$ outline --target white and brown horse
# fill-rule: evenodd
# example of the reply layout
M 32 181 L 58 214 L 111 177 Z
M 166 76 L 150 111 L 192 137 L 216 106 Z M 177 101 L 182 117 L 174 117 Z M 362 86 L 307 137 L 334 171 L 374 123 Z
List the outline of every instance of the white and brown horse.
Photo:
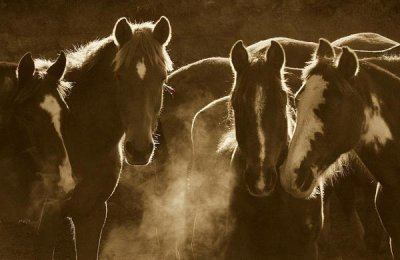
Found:
M 399 168 L 400 130 L 398 123 L 400 119 L 399 109 L 400 87 L 400 78 L 385 69 L 365 61 L 359 61 L 355 53 L 348 48 L 343 48 L 342 54 L 337 59 L 330 43 L 325 40 L 321 39 L 314 58 L 304 72 L 304 86 L 296 93 L 297 107 L 297 122 L 293 138 L 290 144 L 287 158 L 281 170 L 281 182 L 284 188 L 295 197 L 306 198 L 312 194 L 318 184 L 330 174 L 327 168 L 343 154 L 354 150 L 380 184 L 376 194 L 376 206 L 382 222 L 391 239 L 391 245 L 394 258 L 400 258 L 400 213 L 398 209 L 400 205 L 400 178 L 398 172 Z

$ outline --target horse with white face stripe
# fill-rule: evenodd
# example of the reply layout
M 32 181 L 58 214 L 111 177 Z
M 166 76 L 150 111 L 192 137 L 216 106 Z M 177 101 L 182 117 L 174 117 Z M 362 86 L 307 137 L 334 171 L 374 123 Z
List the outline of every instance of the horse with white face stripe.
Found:
M 1 201 L 8 200 L 14 206 L 12 210 L 4 210 L 2 204 L 0 210 L 0 219 L 16 221 L 23 219 L 29 219 L 38 226 L 39 240 L 38 259 L 49 259 L 52 254 L 55 241 L 47 236 L 58 231 L 52 225 L 62 220 L 62 214 L 60 210 L 67 195 L 75 186 L 75 181 L 73 177 L 68 155 L 65 147 L 62 132 L 64 118 L 69 111 L 63 99 L 65 92 L 70 87 L 67 83 L 60 81 L 66 65 L 65 53 L 61 53 L 57 61 L 46 69 L 36 71 L 34 62 L 29 52 L 20 61 L 18 66 L 10 66 L 14 73 L 1 88 L 8 88 L 7 95 L 0 97 L 4 102 L 2 106 L 2 111 L 7 111 L 7 115 L 2 122 L 1 132 L 2 140 L 0 163 L 0 171 L 4 177 L 8 175 L 20 180 L 11 185 L 20 188 L 15 193 L 7 194 L 1 194 Z M 4 178 L 0 180 L 3 187 L 10 191 L 9 183 Z M 17 215 L 12 212 L 19 212 Z
M 168 45 L 171 35 L 171 29 L 168 19 L 162 17 L 154 24 L 150 23 L 136 24 L 131 23 L 125 18 L 119 19 L 115 25 L 113 34 L 114 42 L 119 48 L 114 60 L 114 70 L 117 81 L 117 95 L 119 111 L 125 136 L 123 149 L 126 163 L 134 165 L 145 165 L 151 162 L 155 146 L 153 138 L 153 134 L 156 128 L 159 113 L 162 106 L 163 98 L 163 87 L 168 71 L 172 70 L 172 63 L 164 48 Z
M 234 85 L 231 94 L 230 103 L 234 117 L 233 123 L 237 143 L 233 152 L 231 162 L 232 175 L 235 180 L 233 190 L 230 199 L 230 212 L 235 224 L 230 236 L 226 252 L 226 259 L 292 258 L 305 259 L 317 259 L 316 238 L 321 226 L 321 202 L 320 198 L 307 201 L 299 201 L 283 191 L 277 182 L 278 176 L 278 168 L 282 163 L 286 153 L 292 127 L 294 116 L 291 111 L 290 91 L 287 87 L 284 78 L 284 72 L 285 54 L 280 44 L 274 41 L 265 53 L 250 56 L 244 47 L 240 40 L 233 47 L 231 53 L 231 60 L 235 75 Z M 295 81 L 291 81 L 291 87 L 296 87 Z M 301 251 L 297 248 L 301 240 Z M 248 242 L 243 246 L 243 240 Z M 278 233 L 281 239 L 276 238 Z
M 265 57 L 254 57 L 250 60 L 247 51 L 240 40 L 233 47 L 231 53 L 231 60 L 235 73 L 235 81 L 232 93 L 231 102 L 235 119 L 235 127 L 238 144 L 237 152 L 246 162 L 245 168 L 237 170 L 243 171 L 248 189 L 251 194 L 255 196 L 266 196 L 274 190 L 277 177 L 277 168 L 279 164 L 279 159 L 286 147 L 287 141 L 287 130 L 286 109 L 287 95 L 283 81 L 283 68 L 285 60 L 283 49 L 277 42 L 273 41 L 267 52 Z
M 64 53 L 62 52 L 56 62 L 44 72 L 35 72 L 35 67 L 30 52 L 22 58 L 18 67 L 18 79 L 20 92 L 16 98 L 18 113 L 24 114 L 22 122 L 30 139 L 30 142 L 35 149 L 35 154 L 40 171 L 44 175 L 58 180 L 58 187 L 51 187 L 51 192 L 57 193 L 57 196 L 65 194 L 69 192 L 74 188 L 75 184 L 72 176 L 72 172 L 62 134 L 62 121 L 67 113 L 68 109 L 63 99 L 63 94 L 66 90 L 63 85 L 59 85 L 59 81 L 63 74 L 66 64 L 66 58 Z M 27 117 L 31 114 L 32 118 Z
M 313 61 L 305 70 L 303 86 L 296 95 L 298 109 L 297 114 L 298 119 L 293 138 L 290 144 L 287 158 L 282 168 L 281 175 L 281 182 L 286 191 L 299 198 L 308 198 L 318 184 L 332 173 L 326 169 L 343 154 L 352 151 L 356 153 L 374 176 L 381 183 L 376 196 L 376 206 L 383 224 L 391 238 L 392 253 L 395 259 L 400 258 L 400 211 L 395 209 L 400 208 L 400 176 L 398 170 L 400 166 L 400 125 L 400 78 L 386 70 L 367 61 L 359 61 L 355 53 L 345 46 L 340 57 L 336 59 L 332 46 L 326 40 L 321 39 Z

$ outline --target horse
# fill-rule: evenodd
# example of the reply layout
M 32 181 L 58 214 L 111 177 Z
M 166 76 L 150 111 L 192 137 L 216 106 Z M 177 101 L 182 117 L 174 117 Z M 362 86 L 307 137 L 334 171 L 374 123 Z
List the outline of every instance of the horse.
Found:
M 64 98 L 70 87 L 68 83 L 61 80 L 66 64 L 66 56 L 62 51 L 57 60 L 44 71 L 35 70 L 35 65 L 30 53 L 25 54 L 18 64 L 2 63 L 0 67 L 2 83 L 0 93 L 1 104 L 0 113 L 0 129 L 1 133 L 0 166 L 2 189 L 0 195 L 0 221 L 5 222 L 16 222 L 27 219 L 36 224 L 39 238 L 38 245 L 38 259 L 44 247 L 47 243 L 47 233 L 56 231 L 48 228 L 49 218 L 57 209 L 62 201 L 73 188 L 74 182 L 69 161 L 62 134 L 63 123 L 68 115 L 68 108 L 65 102 Z
M 302 202 L 298 200 L 293 200 L 278 187 L 275 187 L 275 170 L 286 147 L 288 136 L 288 119 L 292 120 L 289 104 L 288 90 L 283 80 L 284 51 L 277 41 L 273 43 L 266 53 L 251 58 L 241 42 L 237 42 L 232 49 L 231 58 L 236 77 L 231 96 L 216 100 L 197 114 L 193 121 L 192 133 L 194 161 L 193 171 L 219 171 L 212 177 L 213 187 L 198 187 L 196 175 L 191 183 L 198 190 L 205 188 L 210 195 L 209 201 L 218 196 L 218 209 L 224 211 L 224 203 L 235 221 L 231 231 L 224 236 L 223 231 L 227 228 L 215 223 L 223 222 L 218 215 L 224 212 L 215 211 L 216 216 L 207 216 L 204 208 L 196 213 L 198 229 L 193 231 L 192 244 L 195 254 L 204 254 L 202 247 L 206 245 L 215 247 L 201 257 L 222 257 L 229 259 L 292 258 L 316 259 L 316 242 L 321 224 L 321 200 Z M 211 231 L 206 229 L 207 234 L 203 234 L 200 220 L 205 217 L 212 217 Z M 233 123 L 226 122 L 226 112 L 228 104 L 234 115 Z M 196 241 L 196 236 L 207 237 L 210 241 Z M 225 255 L 215 255 L 222 252 L 220 247 L 224 248 Z M 290 246 L 283 244 L 282 241 L 290 241 Z M 219 120 L 210 122 L 210 116 Z M 268 101 L 258 99 L 268 96 Z M 299 239 L 301 234 L 307 236 Z M 214 153 L 217 149 L 221 153 Z M 213 206 L 212 201 L 209 206 Z
M 298 198 L 307 198 L 312 194 L 316 185 L 332 174 L 327 168 L 342 155 L 352 151 L 359 157 L 368 169 L 379 182 L 375 198 L 376 208 L 382 223 L 389 236 L 392 254 L 395 259 L 400 258 L 399 224 L 398 226 L 399 213 L 395 208 L 400 205 L 399 200 L 400 196 L 399 179 L 395 172 L 398 166 L 397 157 L 398 151 L 398 130 L 396 123 L 399 118 L 397 111 L 397 99 L 399 95 L 400 78 L 388 71 L 367 61 L 359 61 L 355 53 L 351 49 L 344 47 L 341 56 L 337 59 L 328 40 L 320 39 L 319 46 L 311 63 L 305 70 L 304 77 L 304 86 L 296 93 L 298 118 L 293 138 L 289 146 L 288 154 L 281 170 L 281 182 L 286 191 Z M 345 127 L 351 125 L 351 128 Z
M 70 217 L 74 225 L 76 252 L 77 259 L 97 259 L 102 231 L 107 217 L 107 201 L 116 188 L 122 167 L 123 159 L 129 165 L 146 165 L 151 162 L 154 152 L 155 142 L 153 138 L 162 104 L 167 72 L 173 68 L 166 49 L 171 37 L 171 28 L 167 17 L 161 17 L 158 21 L 135 24 L 130 22 L 125 18 L 120 18 L 115 24 L 112 34 L 102 39 L 94 41 L 70 51 L 66 51 L 68 62 L 64 78 L 67 82 L 72 82 L 73 86 L 65 100 L 69 108 L 69 116 L 64 125 L 63 134 L 74 176 L 77 181 L 69 199 L 62 205 L 63 217 Z M 46 68 L 46 62 L 41 65 Z

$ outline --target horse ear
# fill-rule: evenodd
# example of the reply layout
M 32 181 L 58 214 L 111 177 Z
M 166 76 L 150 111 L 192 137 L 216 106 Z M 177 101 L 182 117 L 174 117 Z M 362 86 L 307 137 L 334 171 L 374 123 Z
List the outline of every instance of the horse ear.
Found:
M 236 72 L 241 72 L 245 67 L 249 65 L 249 58 L 248 53 L 244 45 L 242 40 L 238 40 L 233 46 L 230 53 L 231 63 Z
M 153 35 L 156 40 L 162 45 L 166 45 L 169 43 L 171 36 L 171 29 L 169 20 L 164 16 L 162 16 L 156 23 L 153 30 Z
M 277 42 L 275 41 L 271 41 L 271 44 L 266 54 L 266 57 L 267 63 L 272 65 L 274 69 L 281 70 L 285 63 L 285 54 L 284 50 L 281 45 Z
M 358 71 L 359 67 L 359 64 L 358 59 L 354 51 L 353 51 L 347 47 L 343 47 L 341 56 L 340 56 L 338 64 L 338 69 L 346 78 L 350 78 L 356 75 Z
M 34 60 L 33 62 L 32 54 L 29 52 L 23 56 L 19 62 L 17 70 L 18 74 L 18 81 L 20 85 L 29 81 L 33 78 L 33 76 L 35 69 Z
M 122 47 L 125 43 L 131 39 L 132 35 L 132 30 L 126 18 L 125 17 L 121 17 L 116 23 L 114 27 L 113 33 L 114 37 L 114 41 L 117 46 Z
M 47 74 L 51 76 L 52 76 L 58 80 L 63 76 L 65 70 L 66 64 L 66 57 L 64 52 L 62 50 L 54 64 L 50 66 L 47 70 Z
M 319 45 L 316 52 L 316 57 L 319 58 L 332 58 L 332 60 L 335 56 L 335 53 L 333 48 L 329 41 L 323 38 L 320 38 L 319 41 Z

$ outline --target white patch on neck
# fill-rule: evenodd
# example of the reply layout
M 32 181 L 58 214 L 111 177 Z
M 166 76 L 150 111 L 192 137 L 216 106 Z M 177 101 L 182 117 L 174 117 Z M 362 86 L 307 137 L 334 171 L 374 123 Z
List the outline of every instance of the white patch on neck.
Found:
M 311 144 L 317 133 L 323 133 L 323 124 L 318 116 L 314 112 L 320 105 L 325 103 L 325 99 L 323 95 L 324 92 L 327 88 L 327 83 L 321 75 L 312 75 L 307 81 L 302 92 L 299 97 L 298 111 L 297 116 L 298 114 L 294 135 L 289 147 L 289 151 L 286 164 L 289 168 L 287 173 L 294 174 L 295 170 L 298 169 L 308 153 L 311 149 Z M 316 175 L 316 170 L 312 172 Z
M 371 95 L 372 107 L 366 107 L 364 111 L 365 118 L 365 122 L 363 128 L 363 133 L 361 139 L 365 144 L 373 146 L 377 153 L 381 147 L 385 145 L 388 140 L 393 140 L 393 137 L 389 127 L 383 118 L 381 114 L 380 100 L 375 95 Z
M 256 185 L 259 190 L 263 190 L 266 186 L 265 179 L 264 175 L 262 171 L 265 161 L 265 139 L 264 130 L 262 126 L 262 121 L 263 113 L 265 102 L 265 98 L 266 98 L 263 94 L 263 86 L 259 85 L 255 87 L 257 88 L 256 89 L 254 101 L 254 110 L 256 118 L 257 135 L 258 137 L 260 150 L 259 151 L 260 169 L 261 171 L 259 175 L 259 178 Z
M 40 102 L 40 107 L 47 112 L 48 112 L 51 117 L 54 127 L 62 143 L 65 155 L 66 155 L 64 162 L 59 166 L 60 172 L 60 180 L 58 184 L 64 191 L 66 194 L 76 186 L 75 182 L 72 176 L 72 171 L 69 159 L 62 136 L 61 129 L 61 107 L 55 97 L 51 95 L 46 95 L 41 103 Z
M 144 60 L 144 58 L 142 58 L 136 65 L 137 72 L 140 78 L 141 79 L 143 80 L 146 74 L 146 66 Z

